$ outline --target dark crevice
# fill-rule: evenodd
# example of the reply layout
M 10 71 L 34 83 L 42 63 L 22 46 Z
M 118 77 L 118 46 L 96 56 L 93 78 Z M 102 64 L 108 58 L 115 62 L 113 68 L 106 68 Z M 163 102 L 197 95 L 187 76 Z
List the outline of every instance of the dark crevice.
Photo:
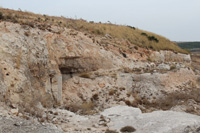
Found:
M 64 67 L 60 67 L 59 70 L 60 68 L 61 74 L 68 74 L 72 75 L 73 73 L 77 73 L 79 71 L 71 67 L 66 67 L 68 68 Z
M 50 77 L 50 79 L 51 91 L 54 101 L 56 101 L 56 99 L 53 92 L 52 85 L 53 81 L 52 83 L 52 77 Z

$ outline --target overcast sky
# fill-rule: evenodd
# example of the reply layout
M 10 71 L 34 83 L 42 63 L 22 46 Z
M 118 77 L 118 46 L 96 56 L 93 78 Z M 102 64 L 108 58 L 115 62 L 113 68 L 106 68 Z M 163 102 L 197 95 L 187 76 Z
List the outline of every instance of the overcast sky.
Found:
M 14 9 L 18 9 L 30 11 L 36 13 L 52 15 L 57 16 L 62 16 L 74 18 L 82 18 L 89 21 L 101 22 L 105 22 L 109 21 L 113 23 L 120 24 L 130 25 L 144 30 L 153 32 L 164 36 L 168 38 L 173 41 L 200 41 L 200 0 L 0 0 L 0 6 L 6 8 Z

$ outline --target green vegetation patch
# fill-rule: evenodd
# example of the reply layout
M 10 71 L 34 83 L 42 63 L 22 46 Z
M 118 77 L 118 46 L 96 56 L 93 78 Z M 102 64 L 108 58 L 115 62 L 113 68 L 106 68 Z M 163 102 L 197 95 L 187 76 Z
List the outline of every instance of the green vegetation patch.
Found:
M 196 51 L 200 51 L 200 42 L 177 42 L 178 46 L 182 48 L 183 49 L 185 49 L 189 50 L 193 52 L 194 51 L 195 52 Z

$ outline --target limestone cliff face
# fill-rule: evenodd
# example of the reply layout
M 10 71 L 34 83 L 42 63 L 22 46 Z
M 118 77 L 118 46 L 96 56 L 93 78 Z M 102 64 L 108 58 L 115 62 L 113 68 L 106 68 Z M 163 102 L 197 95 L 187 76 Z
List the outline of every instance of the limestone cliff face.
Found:
M 67 106 L 76 103 L 82 103 L 96 100 L 97 104 L 107 107 L 116 104 L 125 104 L 125 100 L 135 100 L 133 93 L 137 92 L 140 97 L 146 97 L 151 100 L 155 97 L 163 96 L 163 91 L 170 92 L 184 88 L 189 84 L 196 82 L 196 77 L 192 70 L 188 67 L 191 60 L 190 55 L 178 54 L 168 51 L 162 51 L 158 52 L 154 51 L 148 51 L 147 53 L 145 49 L 134 50 L 132 53 L 121 52 L 120 49 L 113 46 L 104 47 L 97 43 L 91 38 L 83 33 L 68 29 L 64 29 L 57 27 L 51 27 L 52 31 L 62 31 L 61 33 L 51 32 L 37 29 L 22 25 L 6 22 L 0 22 L 0 99 L 9 103 L 24 106 L 31 106 L 34 104 L 40 104 L 44 107 L 50 107 L 58 105 Z M 149 62 L 147 58 L 151 58 L 153 62 Z M 98 98 L 93 97 L 98 94 Z
M 168 62 L 186 62 L 190 63 L 191 62 L 191 58 L 190 55 L 183 54 L 179 53 L 175 53 L 171 51 L 161 51 L 159 52 L 154 52 L 149 56 L 151 57 L 153 61 Z
M 92 40 L 80 33 L 67 29 L 66 28 L 62 34 L 55 34 L 50 32 L 44 31 L 37 29 L 33 29 L 27 26 L 23 26 L 16 24 L 5 22 L 1 22 L 0 25 L 1 31 L 0 36 L 1 52 L 0 54 L 1 58 L 0 62 L 1 82 L 1 99 L 8 100 L 12 103 L 20 103 L 25 101 L 30 102 L 36 100 L 42 101 L 45 100 L 49 100 L 53 101 L 57 103 L 61 103 L 62 99 L 62 74 L 72 74 L 98 70 L 99 69 L 108 69 L 116 66 L 115 60 L 119 60 L 110 52 L 108 52 L 92 43 Z M 123 63 L 122 62 L 118 62 L 117 66 Z M 54 27 L 56 31 L 58 27 Z

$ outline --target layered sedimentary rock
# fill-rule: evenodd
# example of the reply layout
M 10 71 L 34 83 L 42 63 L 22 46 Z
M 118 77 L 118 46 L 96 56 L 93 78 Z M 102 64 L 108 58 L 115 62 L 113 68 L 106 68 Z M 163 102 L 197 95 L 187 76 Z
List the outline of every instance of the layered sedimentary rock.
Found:
M 158 101 L 174 93 L 178 94 L 184 92 L 184 96 L 189 97 L 186 101 L 193 99 L 197 102 L 199 97 L 192 98 L 190 97 L 193 92 L 193 88 L 198 94 L 199 82 L 198 77 L 191 68 L 190 64 L 191 62 L 190 55 L 175 53 L 171 51 L 154 51 L 143 48 L 134 49 L 130 52 L 123 51 L 118 47 L 111 44 L 101 45 L 101 39 L 106 39 L 103 37 L 98 37 L 98 43 L 89 35 L 69 29 L 52 26 L 50 31 L 34 28 L 24 25 L 16 24 L 8 22 L 0 22 L 0 100 L 9 105 L 15 105 L 23 112 L 41 112 L 48 108 L 54 107 L 58 107 L 75 110 L 77 108 L 88 113 L 91 107 L 95 113 L 116 105 L 126 105 L 139 107 L 142 111 L 150 112 L 159 108 Z M 197 113 L 200 109 L 200 105 L 196 102 L 192 113 Z M 168 113 L 172 118 L 176 113 L 166 112 L 162 112 L 157 119 Z M 172 105 L 165 107 L 167 105 L 162 105 L 166 109 L 171 109 Z M 182 111 L 188 109 L 186 104 L 186 107 L 179 109 Z M 152 107 L 147 107 L 147 104 L 152 105 Z M 180 107 L 178 103 L 176 109 Z M 59 33 L 52 31 L 60 31 Z M 179 99 L 183 100 L 183 96 Z M 158 116 L 154 112 L 153 115 Z M 144 122 L 142 118 L 141 123 Z

